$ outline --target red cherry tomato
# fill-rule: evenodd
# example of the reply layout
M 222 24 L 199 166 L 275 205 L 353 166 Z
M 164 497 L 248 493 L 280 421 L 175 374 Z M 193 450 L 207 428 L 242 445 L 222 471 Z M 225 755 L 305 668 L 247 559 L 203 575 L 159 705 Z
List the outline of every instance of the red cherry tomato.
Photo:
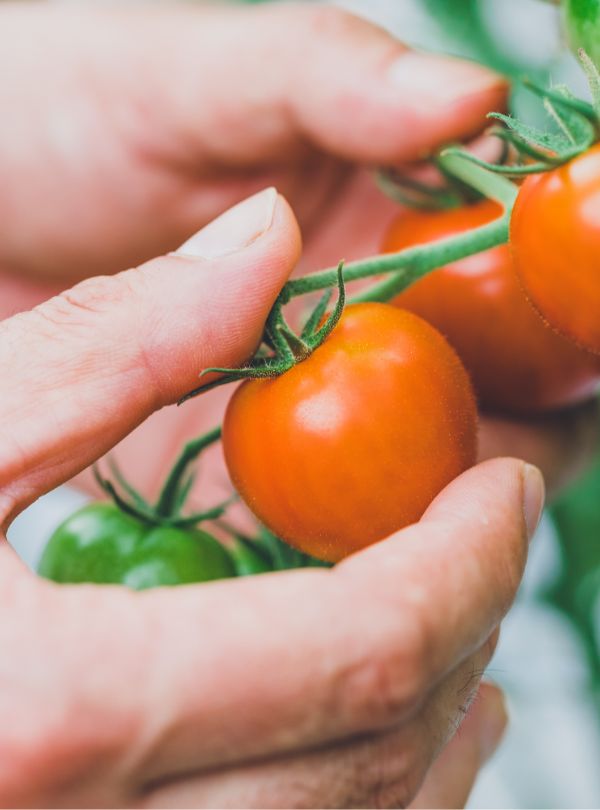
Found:
M 455 348 L 471 374 L 475 389 L 483 406 L 493 410 L 518 413 L 536 413 L 571 405 L 592 396 L 600 381 L 600 362 L 548 328 L 527 301 L 517 279 L 508 246 L 502 246 L 456 262 L 433 272 L 409 287 L 393 302 L 423 317 L 443 333 Z M 452 236 L 490 222 L 501 214 L 500 206 L 490 201 L 484 201 L 474 205 L 440 212 L 405 212 L 396 219 L 385 239 L 384 250 L 391 252 Z
M 511 223 L 511 243 L 517 271 L 527 295 L 545 320 L 554 328 L 588 350 L 600 355 L 600 146 L 596 146 L 586 153 L 567 164 L 550 172 L 528 178 L 519 192 Z
M 336 561 L 419 519 L 431 501 L 449 482 L 476 461 L 476 406 L 468 375 L 453 350 L 435 329 L 414 315 L 385 304 L 361 304 L 348 307 L 331 335 L 310 357 L 276 379 L 245 381 L 234 394 L 227 409 L 223 430 L 224 455 L 234 485 L 252 511 L 273 532 L 291 544 L 320 559 Z

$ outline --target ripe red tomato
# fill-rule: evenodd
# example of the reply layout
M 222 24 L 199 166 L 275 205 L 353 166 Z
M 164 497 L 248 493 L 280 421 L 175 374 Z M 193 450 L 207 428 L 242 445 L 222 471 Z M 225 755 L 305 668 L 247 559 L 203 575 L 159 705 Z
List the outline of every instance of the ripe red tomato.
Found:
M 396 304 L 423 317 L 443 333 L 456 350 L 471 374 L 475 389 L 483 406 L 493 410 L 518 413 L 536 413 L 567 406 L 592 396 L 600 381 L 600 362 L 548 328 L 527 301 L 517 279 L 508 246 L 502 246 L 456 262 L 433 272 L 411 286 L 394 300 Z M 500 206 L 490 201 L 483 201 L 471 206 L 436 212 L 405 212 L 397 218 L 385 239 L 384 250 L 391 252 L 452 236 L 490 222 L 501 214 Z
M 453 350 L 435 329 L 416 316 L 385 304 L 349 305 L 330 337 L 307 359 L 275 379 L 246 381 L 236 390 L 228 406 L 223 427 L 224 453 L 232 481 L 248 506 L 270 530 L 289 543 L 318 558 L 334 562 L 419 519 L 431 501 L 445 485 L 476 461 L 476 406 L 468 375 Z
M 517 271 L 527 295 L 543 317 L 552 327 L 583 347 L 600 355 L 600 145 L 567 164 L 550 172 L 528 178 L 519 192 L 511 223 L 511 243 Z

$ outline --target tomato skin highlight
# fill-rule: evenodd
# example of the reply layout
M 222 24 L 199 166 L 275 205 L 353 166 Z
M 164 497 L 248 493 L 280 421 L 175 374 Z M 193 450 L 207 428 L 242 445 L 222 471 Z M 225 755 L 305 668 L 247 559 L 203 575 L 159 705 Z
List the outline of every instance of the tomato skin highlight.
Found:
M 550 172 L 528 178 L 519 192 L 511 221 L 511 246 L 518 275 L 529 299 L 548 324 L 580 346 L 596 354 L 600 354 L 600 146 L 598 145 L 576 159 Z
M 53 534 L 44 551 L 38 567 L 38 574 L 59 583 L 88 583 L 124 585 L 135 590 L 202 582 L 235 576 L 234 565 L 226 551 L 218 541 L 203 531 L 147 525 L 124 513 L 114 504 L 101 502 L 87 505 L 70 516 Z
M 251 510 L 273 532 L 292 545 L 320 559 L 334 562 L 418 520 L 432 500 L 447 484 L 475 462 L 477 447 L 477 410 L 469 378 L 454 351 L 437 331 L 415 315 L 384 304 L 348 305 L 333 333 L 310 357 L 275 379 L 246 381 L 235 392 L 227 409 L 223 429 L 223 448 L 233 484 Z
M 392 302 L 419 315 L 445 335 L 468 369 L 481 405 L 490 410 L 516 414 L 542 413 L 572 405 L 592 397 L 600 382 L 600 362 L 548 328 L 528 302 L 517 278 L 509 247 L 504 245 L 461 260 L 434 271 L 412 285 Z M 470 206 L 435 212 L 407 211 L 398 216 L 389 229 L 383 245 L 384 251 L 391 252 L 453 236 L 491 222 L 502 214 L 498 203 L 486 200 Z

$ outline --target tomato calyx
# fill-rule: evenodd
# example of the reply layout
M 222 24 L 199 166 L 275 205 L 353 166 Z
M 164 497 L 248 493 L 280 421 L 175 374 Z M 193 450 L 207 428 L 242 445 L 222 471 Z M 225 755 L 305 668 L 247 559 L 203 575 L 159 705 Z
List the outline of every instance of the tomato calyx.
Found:
M 337 266 L 338 299 L 334 308 L 322 324 L 333 292 L 329 288 L 323 295 L 307 320 L 300 335 L 296 334 L 288 324 L 283 313 L 283 307 L 290 299 L 289 290 L 284 287 L 270 313 L 266 323 L 261 346 L 255 357 L 243 367 L 233 368 L 211 367 L 202 371 L 200 376 L 216 373 L 221 375 L 218 379 L 194 389 L 179 400 L 180 404 L 211 389 L 233 382 L 249 379 L 276 378 L 307 358 L 322 345 L 338 323 L 345 305 L 344 261 Z
M 289 545 L 279 538 L 263 525 L 259 523 L 256 535 L 251 537 L 239 531 L 224 521 L 217 520 L 216 524 L 230 536 L 233 542 L 233 546 L 230 553 L 235 562 L 238 576 L 245 576 L 271 572 L 314 567 L 325 568 L 331 568 L 332 564 L 312 556 Z
M 516 162 L 509 164 L 494 164 L 487 162 L 460 148 L 446 149 L 442 154 L 459 154 L 476 165 L 496 173 L 514 177 L 520 177 L 550 171 L 573 160 L 588 150 L 600 137 L 600 71 L 587 54 L 580 49 L 579 59 L 589 84 L 593 100 L 591 104 L 574 96 L 566 86 L 561 85 L 548 89 L 525 78 L 522 83 L 532 92 L 540 97 L 548 117 L 554 128 L 552 132 L 539 129 L 502 113 L 490 113 L 488 117 L 504 126 L 493 126 L 487 133 L 498 138 L 517 154 Z
M 96 482 L 121 511 L 148 525 L 183 529 L 196 527 L 204 521 L 217 519 L 223 516 L 228 506 L 237 499 L 237 495 L 205 511 L 184 515 L 182 511 L 195 480 L 195 473 L 191 466 L 205 449 L 221 438 L 221 428 L 217 428 L 187 443 L 184 447 L 162 486 L 157 502 L 152 504 L 127 480 L 113 459 L 108 459 L 108 465 L 113 478 L 105 478 L 96 465 L 93 469 Z
M 448 146 L 431 157 L 429 165 L 439 173 L 438 182 L 425 182 L 414 178 L 396 167 L 382 167 L 374 173 L 375 181 L 379 189 L 394 202 L 404 207 L 420 211 L 442 211 L 460 208 L 480 202 L 488 197 L 487 189 L 475 187 L 450 169 L 443 156 L 450 150 Z M 508 143 L 503 142 L 495 165 L 506 165 L 510 157 L 511 151 Z
M 210 373 L 220 374 L 219 378 L 193 389 L 179 400 L 179 405 L 218 386 L 250 379 L 276 378 L 307 358 L 322 345 L 339 320 L 345 304 L 345 284 L 356 280 L 386 276 L 384 281 L 379 280 L 353 297 L 351 303 L 388 302 L 421 277 L 439 267 L 508 242 L 510 215 L 519 190 L 513 183 L 468 160 L 461 154 L 442 153 L 438 159 L 443 170 L 475 191 L 500 203 L 504 213 L 495 221 L 465 233 L 430 244 L 418 245 L 396 253 L 375 256 L 350 263 L 341 262 L 336 266 L 288 281 L 281 291 L 267 319 L 261 343 L 255 356 L 240 368 L 213 367 L 203 370 L 200 377 Z M 322 290 L 326 291 L 298 336 L 285 321 L 283 308 L 293 298 Z M 331 315 L 322 323 L 330 301 L 331 289 L 338 286 L 338 301 Z

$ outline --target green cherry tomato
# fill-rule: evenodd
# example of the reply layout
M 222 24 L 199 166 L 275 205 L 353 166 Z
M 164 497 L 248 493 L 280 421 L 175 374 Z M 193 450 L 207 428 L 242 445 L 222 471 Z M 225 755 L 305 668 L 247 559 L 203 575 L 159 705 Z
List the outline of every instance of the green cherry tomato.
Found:
M 564 14 L 566 27 L 571 47 L 576 51 L 582 47 L 595 63 L 600 66 L 600 0 L 564 0 Z
M 236 571 L 230 556 L 219 542 L 204 531 L 147 525 L 124 513 L 112 503 L 91 503 L 73 514 L 53 533 L 43 554 L 38 569 L 42 576 L 60 583 L 84 583 L 121 584 L 136 590 L 201 582 L 236 576 Z

